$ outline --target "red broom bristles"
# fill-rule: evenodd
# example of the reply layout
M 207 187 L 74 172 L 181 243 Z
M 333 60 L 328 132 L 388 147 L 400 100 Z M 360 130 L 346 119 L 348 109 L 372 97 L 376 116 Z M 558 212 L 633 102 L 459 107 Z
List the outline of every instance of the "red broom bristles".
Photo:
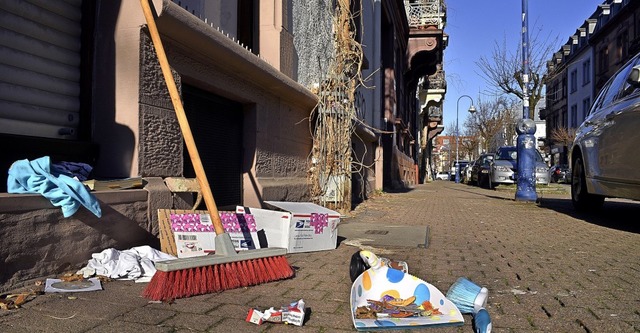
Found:
M 170 301 L 175 299 L 216 292 L 259 284 L 288 278 L 294 276 L 294 271 L 284 256 L 274 256 L 276 257 L 261 258 L 202 267 L 171 271 L 157 271 L 143 292 L 142 296 L 156 301 Z

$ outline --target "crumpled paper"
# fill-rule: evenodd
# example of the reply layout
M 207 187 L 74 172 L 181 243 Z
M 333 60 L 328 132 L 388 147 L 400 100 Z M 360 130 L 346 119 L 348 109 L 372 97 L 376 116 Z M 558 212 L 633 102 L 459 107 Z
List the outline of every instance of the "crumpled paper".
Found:
M 293 302 L 286 306 L 281 307 L 279 310 L 272 307 L 262 312 L 254 308 L 250 309 L 247 316 L 246 321 L 259 325 L 260 325 L 264 322 L 268 322 L 290 324 L 298 326 L 303 326 L 305 315 L 305 304 L 302 298 L 299 301 Z

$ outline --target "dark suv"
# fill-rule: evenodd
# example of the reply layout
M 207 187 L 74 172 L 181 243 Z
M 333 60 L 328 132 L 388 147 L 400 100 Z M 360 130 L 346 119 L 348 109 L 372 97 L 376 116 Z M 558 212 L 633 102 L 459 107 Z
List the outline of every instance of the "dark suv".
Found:
M 470 174 L 469 184 L 489 188 L 489 174 L 492 162 L 494 158 L 494 153 L 484 153 L 479 156 L 472 164 Z
M 640 160 L 638 149 L 640 145 L 640 53 L 638 53 L 615 73 L 600 90 L 586 118 L 576 131 L 576 135 L 571 150 L 572 177 L 571 184 L 571 194 L 573 206 L 579 211 L 600 209 L 606 197 L 613 197 L 640 200 L 640 174 L 638 167 Z

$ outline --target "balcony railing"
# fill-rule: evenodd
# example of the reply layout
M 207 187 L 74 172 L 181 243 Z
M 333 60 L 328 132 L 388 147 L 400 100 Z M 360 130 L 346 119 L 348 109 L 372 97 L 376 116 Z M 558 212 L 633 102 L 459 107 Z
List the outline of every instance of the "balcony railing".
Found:
M 445 72 L 442 70 L 438 70 L 437 72 L 432 75 L 428 76 L 428 81 L 427 79 L 428 85 L 427 89 L 442 89 L 446 90 L 446 83 Z
M 428 118 L 431 119 L 441 119 L 443 115 L 443 110 L 441 105 L 437 105 L 435 106 L 429 106 L 428 111 Z
M 446 21 L 446 7 L 443 0 L 405 0 L 404 2 L 408 20 L 409 27 L 423 29 L 431 26 L 441 30 L 444 29 Z

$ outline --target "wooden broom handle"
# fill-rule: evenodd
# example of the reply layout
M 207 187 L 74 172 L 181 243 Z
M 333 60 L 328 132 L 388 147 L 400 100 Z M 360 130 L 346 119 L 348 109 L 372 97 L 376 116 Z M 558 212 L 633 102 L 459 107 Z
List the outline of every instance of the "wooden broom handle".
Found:
M 149 2 L 153 0 L 140 0 L 143 12 L 146 19 L 151 38 L 153 42 L 166 84 L 168 88 L 180 127 L 196 176 L 198 182 L 208 211 L 213 223 L 216 234 L 221 234 L 225 232 L 219 214 L 217 207 L 200 158 L 197 149 L 183 106 L 180 96 L 178 91 L 165 53 Z

